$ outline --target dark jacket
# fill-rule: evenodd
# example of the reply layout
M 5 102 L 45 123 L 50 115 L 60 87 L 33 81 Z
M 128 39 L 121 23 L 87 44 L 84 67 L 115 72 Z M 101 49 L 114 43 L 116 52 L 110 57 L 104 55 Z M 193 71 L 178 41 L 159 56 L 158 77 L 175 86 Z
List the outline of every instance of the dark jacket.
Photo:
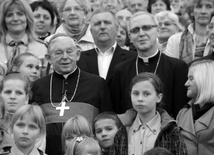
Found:
M 157 109 L 161 116 L 161 128 L 160 132 L 157 137 L 154 147 L 162 147 L 167 149 L 173 153 L 175 155 L 185 155 L 189 154 L 187 152 L 186 144 L 185 146 L 184 140 L 180 132 L 180 130 L 176 123 L 176 121 L 171 117 L 169 115 L 165 110 L 161 109 Z M 119 115 L 119 117 L 125 126 L 129 128 L 133 123 L 136 117 L 137 112 L 133 110 L 128 110 L 127 112 L 121 115 Z
M 95 49 L 91 49 L 91 50 L 81 52 L 80 60 L 77 63 L 78 67 L 82 70 L 92 74 L 99 75 L 98 64 L 98 57 L 97 53 Z M 120 63 L 124 61 L 134 57 L 137 55 L 135 52 L 131 52 L 123 49 L 117 44 L 109 67 L 106 79 L 108 85 L 113 75 L 113 70 L 114 66 L 115 66 Z

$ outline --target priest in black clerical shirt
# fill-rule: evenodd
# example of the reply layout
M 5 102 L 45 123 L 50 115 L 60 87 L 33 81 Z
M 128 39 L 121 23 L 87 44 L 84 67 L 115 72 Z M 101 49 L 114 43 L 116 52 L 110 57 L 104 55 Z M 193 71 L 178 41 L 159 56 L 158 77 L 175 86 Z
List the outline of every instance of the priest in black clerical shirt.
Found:
M 33 90 L 33 97 L 32 102 L 35 102 L 39 104 L 43 110 L 46 117 L 47 128 L 46 149 L 46 153 L 50 155 L 63 155 L 63 151 L 61 144 L 61 134 L 64 123 L 70 118 L 78 114 L 83 116 L 91 123 L 93 119 L 99 112 L 112 110 L 112 108 L 109 91 L 105 82 L 101 77 L 87 73 L 79 69 L 76 63 L 80 56 L 80 52 L 78 48 L 73 39 L 68 36 L 64 34 L 56 34 L 49 39 L 48 48 L 48 53 L 47 58 L 54 68 L 54 72 L 49 75 L 38 80 L 33 83 L 32 92 Z
M 129 22 L 128 26 L 129 36 L 132 42 L 137 50 L 138 56 L 126 61 L 119 64 L 114 68 L 114 73 L 113 78 L 110 85 L 110 91 L 112 96 L 113 106 L 114 110 L 118 113 L 123 113 L 132 107 L 129 88 L 133 77 L 138 74 L 142 72 L 150 72 L 154 73 L 158 75 L 162 81 L 164 89 L 163 100 L 163 107 L 169 114 L 175 118 L 180 109 L 186 104 L 188 100 L 186 96 L 187 89 L 184 85 L 187 79 L 188 68 L 185 62 L 181 60 L 169 57 L 162 53 L 158 49 L 158 43 L 157 39 L 158 35 L 158 24 L 155 18 L 152 14 L 145 12 L 139 12 L 132 16 Z

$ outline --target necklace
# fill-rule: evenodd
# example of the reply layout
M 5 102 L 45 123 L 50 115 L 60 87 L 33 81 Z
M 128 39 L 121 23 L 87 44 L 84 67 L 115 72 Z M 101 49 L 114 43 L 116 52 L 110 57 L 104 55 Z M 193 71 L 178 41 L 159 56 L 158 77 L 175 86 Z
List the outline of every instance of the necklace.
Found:
M 78 67 L 78 71 L 79 71 L 76 83 L 75 89 L 73 94 L 70 100 L 67 99 L 66 90 L 65 92 L 62 99 L 61 103 L 56 106 L 53 104 L 52 99 L 52 87 L 53 81 L 52 83 L 53 79 L 53 73 L 51 74 L 50 83 L 50 101 L 52 106 L 56 108 L 61 106 L 63 104 L 64 107 L 66 102 L 71 102 L 73 99 L 76 93 L 78 87 L 80 76 L 80 70 Z
M 158 61 L 155 68 L 154 74 L 156 74 L 159 64 L 161 57 L 161 51 L 159 55 Z M 139 74 L 138 67 L 138 58 L 137 56 L 136 63 L 136 74 L 138 75 Z

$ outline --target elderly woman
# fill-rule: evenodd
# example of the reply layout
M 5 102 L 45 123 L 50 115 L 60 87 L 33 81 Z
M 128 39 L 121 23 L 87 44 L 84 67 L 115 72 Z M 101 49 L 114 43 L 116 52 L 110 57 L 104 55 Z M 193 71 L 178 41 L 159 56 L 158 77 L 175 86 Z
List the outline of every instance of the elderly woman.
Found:
M 43 40 L 48 36 L 52 33 L 50 33 L 52 26 L 53 28 L 55 16 L 54 10 L 50 2 L 46 0 L 41 0 L 43 1 L 35 1 L 32 3 L 30 5 L 33 12 L 35 28 L 35 32 L 38 38 L 39 39 Z
M 194 60 L 202 57 L 207 55 L 211 52 L 210 47 L 208 43 L 208 39 L 207 26 L 210 22 L 211 16 L 214 10 L 214 1 L 210 0 L 194 0 L 194 3 L 191 5 L 189 9 L 194 11 L 189 12 L 192 18 L 193 22 L 193 23 L 189 25 L 187 29 L 184 32 L 176 34 L 169 38 L 167 46 L 165 52 L 168 56 L 170 56 L 181 59 L 187 63 L 189 63 Z
M 34 29 L 34 25 L 33 14 L 29 5 L 25 0 L 6 0 L 4 1 L 3 1 L 0 7 L 0 29 L 1 33 L 0 54 L 1 59 L 7 62 L 8 67 L 9 67 L 16 56 L 21 53 L 28 52 L 32 53 L 38 57 L 38 58 L 42 59 L 44 58 L 46 53 L 47 53 L 47 49 L 44 44 L 40 43 L 35 40 Z
M 214 61 L 210 60 L 199 61 L 195 62 L 190 66 L 188 74 L 188 79 L 185 85 L 188 88 L 187 95 L 191 99 L 187 105 L 180 111 L 177 117 L 178 125 L 179 126 L 188 150 L 188 155 L 209 155 L 213 154 L 214 150 L 214 135 L 213 137 L 214 130 L 213 126 L 214 126 L 214 87 L 214 79 L 213 81 L 214 73 Z
M 148 12 L 149 12 L 155 15 L 156 14 L 162 11 L 169 10 L 170 10 L 170 5 L 169 0 L 149 0 L 148 6 L 147 8 Z
M 60 8 L 60 11 L 63 22 L 62 23 L 57 29 L 55 33 L 63 33 L 68 35 L 74 39 L 79 45 L 80 46 L 82 51 L 88 50 L 94 48 L 94 41 L 91 34 L 89 25 L 88 20 L 87 22 L 91 10 L 89 1 L 87 0 L 64 0 Z M 51 38 L 49 36 L 45 41 L 49 42 L 47 41 Z
M 158 24 L 158 30 L 159 34 L 158 38 L 159 44 L 159 48 L 161 52 L 164 52 L 165 49 L 169 38 L 170 37 L 174 34 L 183 30 L 183 28 L 179 22 L 179 19 L 177 15 L 171 11 L 162 11 L 158 13 L 154 16 L 157 18 Z

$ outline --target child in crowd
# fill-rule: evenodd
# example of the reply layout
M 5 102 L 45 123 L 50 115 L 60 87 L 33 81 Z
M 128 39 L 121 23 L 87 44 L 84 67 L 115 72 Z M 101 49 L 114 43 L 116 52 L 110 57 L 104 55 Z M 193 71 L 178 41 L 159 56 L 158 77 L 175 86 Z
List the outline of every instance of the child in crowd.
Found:
M 152 149 L 145 152 L 144 155 L 173 155 L 170 151 L 164 148 L 158 147 L 154 148 L 152 148 Z
M 68 145 L 68 143 L 78 135 L 83 134 L 81 135 L 85 135 L 89 137 L 93 135 L 91 127 L 89 123 L 84 117 L 80 115 L 77 115 L 73 117 L 68 120 L 67 121 L 63 127 L 62 134 L 62 147 L 63 147 L 65 152 L 66 152 Z
M 35 146 L 37 139 L 38 139 L 42 136 L 44 136 L 46 132 L 46 128 L 45 119 L 43 115 L 43 113 L 40 107 L 36 105 L 24 105 L 18 109 L 15 113 L 11 122 L 10 128 L 15 142 L 12 146 L 12 147 L 4 151 L 2 154 L 15 155 L 19 155 L 23 154 L 30 155 L 44 155 L 44 153 Z
M 19 72 L 28 78 L 30 82 L 32 82 L 38 79 L 39 77 L 40 79 L 40 61 L 36 56 L 31 53 L 27 52 L 28 53 L 23 53 L 19 55 L 15 58 L 11 67 L 10 71 L 15 72 Z
M 5 62 L 4 64 L 4 62 L 0 60 L 0 83 L 2 81 L 5 76 L 7 72 L 7 66 Z
M 161 101 L 163 96 L 163 92 L 162 85 L 160 78 L 156 75 L 152 73 L 145 72 L 135 76 L 132 81 L 131 86 L 131 99 L 134 110 L 137 112 L 136 115 L 130 114 L 129 112 L 125 113 L 126 117 L 120 117 L 123 123 L 127 126 L 131 126 L 128 133 L 128 145 L 129 155 L 141 155 L 147 151 L 155 147 L 163 147 L 171 151 L 175 155 L 187 155 L 187 149 L 178 127 L 175 120 L 171 118 L 165 110 L 156 108 L 161 106 Z
M 76 138 L 72 139 L 69 143 L 67 151 L 65 155 L 101 155 L 101 149 L 98 143 L 94 138 L 85 136 L 77 136 Z
M 9 127 L 12 115 L 14 114 L 17 109 L 23 105 L 28 104 L 28 101 L 31 96 L 30 85 L 28 79 L 19 73 L 11 73 L 4 77 L 1 85 L 0 90 L 1 95 L 4 100 L 5 106 L 5 115 L 3 119 L 4 122 L 7 127 Z
M 105 112 L 98 114 L 95 118 L 93 122 L 93 128 L 95 136 L 99 143 L 102 149 L 102 154 L 105 155 L 127 155 L 128 153 L 128 139 L 126 129 L 123 125 L 122 123 L 115 113 L 111 112 Z
M 12 118 L 17 109 L 18 109 L 24 105 L 27 105 L 29 100 L 30 99 L 32 95 L 30 83 L 28 79 L 20 73 L 9 73 L 3 80 L 1 84 L 0 90 L 0 94 L 4 100 L 5 106 L 5 114 L 3 118 L 2 119 L 4 125 L 7 132 L 7 133 L 4 135 L 8 137 L 6 141 L 3 141 L 3 144 L 7 143 L 13 144 L 14 140 L 12 138 L 9 128 L 10 127 Z M 46 144 L 45 146 L 46 140 L 44 135 L 36 144 L 40 149 L 44 151 Z

